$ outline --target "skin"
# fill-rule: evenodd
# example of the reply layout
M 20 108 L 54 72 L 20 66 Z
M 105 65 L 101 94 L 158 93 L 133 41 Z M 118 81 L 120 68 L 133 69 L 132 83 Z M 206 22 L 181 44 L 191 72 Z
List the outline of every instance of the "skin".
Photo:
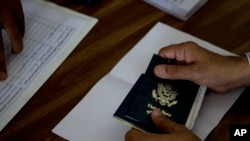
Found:
M 236 88 L 250 86 L 250 68 L 246 56 L 223 56 L 209 51 L 205 49 L 200 47 L 200 46 L 193 42 L 186 42 L 175 45 L 172 45 L 168 47 L 163 48 L 159 51 L 159 55 L 165 58 L 176 59 L 179 65 L 159 65 L 155 67 L 155 73 L 158 77 L 166 79 L 176 79 L 189 80 L 194 82 L 201 86 L 205 86 L 215 91 L 219 92 L 224 93 Z
M 158 134 L 143 132 L 141 132 L 135 129 L 132 129 L 126 133 L 125 137 L 125 141 L 200 141 L 200 139 L 183 125 L 178 124 L 172 121 L 164 116 L 159 109 L 154 109 L 151 115 L 153 121 L 156 126 L 164 132 L 166 133 L 164 134 Z
M 223 56 L 209 51 L 201 47 L 197 44 L 193 42 L 187 42 L 183 43 L 177 44 L 162 48 L 158 54 L 164 58 L 173 59 L 177 60 L 177 65 L 168 65 L 162 64 L 155 67 L 154 71 L 157 76 L 164 79 L 183 80 L 189 80 L 194 82 L 200 85 L 205 86 L 215 91 L 223 93 L 239 87 L 243 87 L 250 86 L 250 66 L 246 56 Z M 158 109 L 151 112 L 151 117 L 155 125 L 165 133 L 163 134 L 158 134 L 143 132 L 133 129 L 130 130 L 126 133 L 125 138 L 126 141 L 201 141 L 197 136 L 184 126 L 174 122 L 162 115 L 161 111 Z
M 6 30 L 11 41 L 11 52 L 15 54 L 19 53 L 22 51 L 23 47 L 23 38 L 25 29 L 24 16 L 22 6 L 20 0 L 1 0 L 0 3 L 0 28 Z M 0 34 L 0 80 L 4 80 L 7 78 L 6 61 L 5 55 L 4 52 L 3 42 L 2 38 L 2 34 Z

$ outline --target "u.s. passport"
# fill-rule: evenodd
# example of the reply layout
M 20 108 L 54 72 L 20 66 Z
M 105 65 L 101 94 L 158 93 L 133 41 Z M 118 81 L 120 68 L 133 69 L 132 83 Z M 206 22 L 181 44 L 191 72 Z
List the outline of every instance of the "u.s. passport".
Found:
M 152 132 L 157 133 L 162 133 L 153 123 L 150 115 L 153 109 L 160 109 L 165 116 L 178 123 L 187 126 L 190 130 L 193 126 L 196 118 L 205 92 L 205 88 L 201 87 L 193 82 L 185 80 L 173 80 L 163 79 L 157 78 L 154 74 L 154 67 L 159 64 L 163 64 L 176 65 L 175 61 L 162 58 L 154 54 L 145 73 L 141 74 L 136 82 L 114 114 L 113 117 L 125 124 L 142 131 Z

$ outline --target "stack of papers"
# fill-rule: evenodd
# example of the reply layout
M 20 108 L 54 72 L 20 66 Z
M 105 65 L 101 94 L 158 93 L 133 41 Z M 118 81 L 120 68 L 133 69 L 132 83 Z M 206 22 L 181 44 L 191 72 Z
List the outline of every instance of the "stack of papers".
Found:
M 143 0 L 146 2 L 156 7 L 161 10 L 174 16 L 180 19 L 185 21 L 186 20 L 189 18 L 203 6 L 208 0 Z

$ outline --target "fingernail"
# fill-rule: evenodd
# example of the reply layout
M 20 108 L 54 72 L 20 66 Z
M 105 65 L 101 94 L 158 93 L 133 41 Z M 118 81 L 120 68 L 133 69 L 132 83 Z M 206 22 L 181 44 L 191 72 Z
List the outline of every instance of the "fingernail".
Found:
M 152 112 L 153 116 L 161 116 L 162 114 L 161 110 L 159 109 L 154 109 Z
M 160 77 L 160 76 L 164 76 L 164 74 L 165 68 L 161 65 L 157 65 L 155 68 L 155 74 Z
M 7 78 L 7 74 L 3 72 L 0 72 L 0 80 L 6 80 Z

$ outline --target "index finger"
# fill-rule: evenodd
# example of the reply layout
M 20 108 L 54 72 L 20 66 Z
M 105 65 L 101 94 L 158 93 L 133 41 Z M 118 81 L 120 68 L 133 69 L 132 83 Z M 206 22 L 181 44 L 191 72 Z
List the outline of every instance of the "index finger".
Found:
M 23 47 L 23 36 L 19 28 L 17 23 L 11 19 L 11 22 L 8 22 L 8 24 L 4 25 L 5 30 L 6 30 L 11 41 L 12 48 L 12 52 L 15 53 L 20 53 L 22 51 Z
M 6 62 L 4 50 L 3 41 L 2 37 L 2 33 L 0 31 L 0 80 L 5 80 L 7 77 Z
M 169 138 L 168 136 L 170 135 L 166 134 L 158 134 L 145 132 L 141 132 L 135 129 L 132 129 L 126 133 L 125 137 L 125 141 L 164 141 Z
M 173 121 L 168 118 L 164 115 L 162 113 L 160 110 L 161 109 L 154 109 L 151 114 L 152 119 L 155 125 L 162 131 L 166 133 L 170 133 L 175 132 L 177 127 L 179 127 L 179 125 Z
M 174 45 L 170 45 L 166 47 L 161 48 L 159 51 L 158 55 L 164 58 L 171 59 L 175 59 L 176 57 L 176 53 L 178 50 L 176 47 L 180 46 L 176 44 L 172 44 Z
M 167 47 L 162 48 L 159 52 L 158 55 L 164 58 L 170 59 L 174 59 L 179 62 L 189 62 L 193 60 L 190 60 L 190 48 L 196 46 L 197 44 L 193 42 L 189 41 L 188 42 L 184 42 L 179 44 L 174 44 Z

